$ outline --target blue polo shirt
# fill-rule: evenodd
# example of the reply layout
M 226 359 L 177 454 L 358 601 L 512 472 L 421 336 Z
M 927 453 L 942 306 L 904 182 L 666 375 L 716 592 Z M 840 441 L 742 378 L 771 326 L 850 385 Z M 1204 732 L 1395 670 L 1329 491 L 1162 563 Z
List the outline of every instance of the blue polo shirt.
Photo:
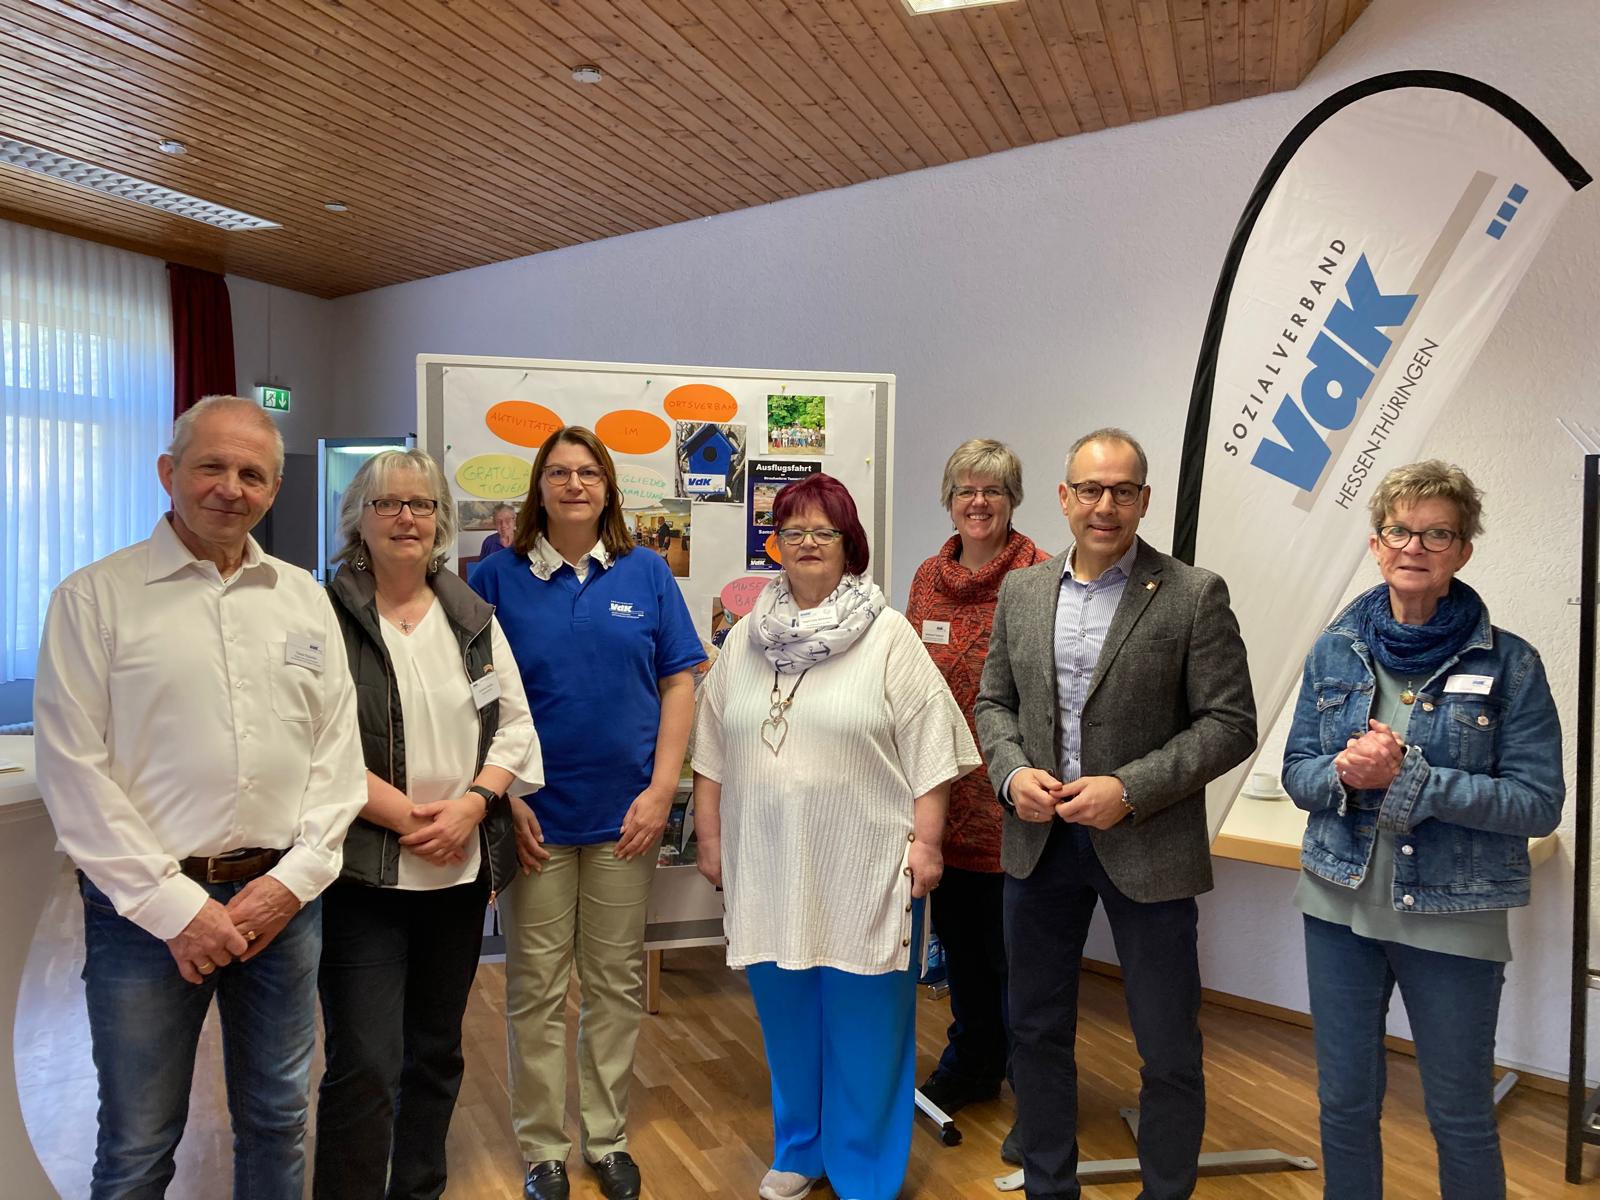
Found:
M 542 749 L 546 785 L 530 799 L 549 845 L 587 845 L 616 841 L 626 810 L 651 780 L 660 715 L 659 680 L 700 664 L 705 657 L 681 592 L 664 559 L 651 551 L 629 551 L 605 567 L 592 557 L 582 583 L 570 565 L 564 564 L 545 581 L 533 574 L 528 556 L 508 549 L 481 560 L 472 571 L 470 585 L 492 605 L 517 661 Z

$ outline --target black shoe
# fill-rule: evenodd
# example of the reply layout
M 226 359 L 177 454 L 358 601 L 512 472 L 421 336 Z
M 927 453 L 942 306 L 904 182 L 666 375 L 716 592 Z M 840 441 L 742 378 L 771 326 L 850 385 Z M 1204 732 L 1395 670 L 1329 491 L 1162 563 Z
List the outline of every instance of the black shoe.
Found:
M 569 1200 L 570 1185 L 563 1161 L 558 1160 L 549 1160 L 528 1165 L 523 1192 L 526 1200 Z
M 952 1115 L 965 1105 L 996 1099 L 999 1094 L 999 1083 L 985 1085 L 969 1083 L 957 1077 L 934 1072 L 919 1089 L 925 1098 L 948 1115 Z
M 642 1181 L 639 1169 L 629 1154 L 624 1151 L 616 1151 L 590 1164 L 597 1176 L 602 1194 L 609 1200 L 638 1200 L 641 1194 Z
M 1014 1122 L 1001 1145 L 1000 1156 L 1004 1162 L 1017 1166 L 1022 1166 L 1022 1160 L 1017 1127 Z

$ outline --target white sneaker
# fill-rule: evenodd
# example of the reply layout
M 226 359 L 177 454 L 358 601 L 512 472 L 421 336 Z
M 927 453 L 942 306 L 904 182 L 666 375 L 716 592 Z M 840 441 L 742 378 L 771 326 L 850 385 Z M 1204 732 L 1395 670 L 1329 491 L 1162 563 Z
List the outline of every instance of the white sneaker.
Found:
M 800 1173 L 771 1169 L 765 1175 L 758 1190 L 759 1200 L 799 1200 L 807 1195 L 818 1182 L 818 1178 L 808 1177 Z

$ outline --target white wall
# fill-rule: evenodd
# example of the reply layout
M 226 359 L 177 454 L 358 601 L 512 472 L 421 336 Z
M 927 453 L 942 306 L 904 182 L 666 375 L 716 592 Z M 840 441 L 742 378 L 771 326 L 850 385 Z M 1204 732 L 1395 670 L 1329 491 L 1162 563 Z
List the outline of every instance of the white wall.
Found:
M 254 399 L 254 387 L 262 384 L 289 387 L 292 393 L 291 412 L 274 414 L 283 435 L 287 453 L 315 454 L 318 437 L 359 436 L 370 431 L 349 424 L 360 419 L 353 407 L 340 404 L 334 389 L 335 308 L 330 301 L 233 275 L 227 277 L 234 333 L 237 389 L 240 394 Z
M 894 597 L 903 600 L 914 565 L 949 532 L 934 495 L 943 459 L 960 440 L 980 433 L 1008 440 L 1023 454 L 1033 492 L 1017 523 L 1052 550 L 1067 534 L 1051 495 L 1065 445 L 1091 425 L 1116 421 L 1139 433 L 1152 453 L 1156 500 L 1144 531 L 1159 546 L 1170 541 L 1173 490 L 1191 374 L 1218 267 L 1243 202 L 1275 144 L 1315 102 L 1339 87 L 1380 71 L 1431 66 L 1477 76 L 1526 103 L 1592 170 L 1600 167 L 1600 77 L 1594 69 L 1600 10 L 1591 0 L 1377 0 L 1298 91 L 1132 126 L 335 301 L 339 343 L 332 370 L 342 425 L 367 432 L 411 427 L 417 352 L 511 355 L 797 369 L 892 371 L 899 376 Z M 1467 574 L 1499 619 L 1543 649 L 1570 736 L 1575 684 L 1575 631 L 1576 451 L 1553 423 L 1558 413 L 1600 416 L 1595 328 L 1600 324 L 1600 188 L 1578 196 L 1531 271 L 1429 450 L 1463 463 L 1487 490 L 1489 530 Z M 1218 890 L 1204 901 L 1204 971 L 1210 986 L 1303 1010 L 1303 962 L 1291 871 L 1222 862 Z M 1568 856 L 1539 870 L 1533 906 L 1513 917 L 1515 953 L 1499 1036 L 1503 1060 L 1565 1073 Z M 1109 941 L 1098 936 L 1090 950 L 1110 958 Z

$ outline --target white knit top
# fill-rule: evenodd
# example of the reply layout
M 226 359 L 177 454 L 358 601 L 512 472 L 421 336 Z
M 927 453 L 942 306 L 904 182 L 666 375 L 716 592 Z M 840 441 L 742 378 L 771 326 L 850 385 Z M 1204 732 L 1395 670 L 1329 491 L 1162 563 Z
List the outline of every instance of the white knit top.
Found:
M 729 966 L 773 962 L 786 970 L 825 966 L 860 974 L 880 974 L 908 967 L 910 953 L 911 883 L 907 867 L 915 798 L 974 769 L 981 760 L 964 719 L 939 671 L 904 616 L 885 609 L 852 647 L 808 670 L 787 714 L 788 732 L 776 757 L 759 735 L 769 709 L 774 673 L 758 646 L 736 628 L 704 683 L 695 736 L 693 770 L 721 784 L 721 840 Z M 780 676 L 778 685 L 787 697 L 796 676 Z

